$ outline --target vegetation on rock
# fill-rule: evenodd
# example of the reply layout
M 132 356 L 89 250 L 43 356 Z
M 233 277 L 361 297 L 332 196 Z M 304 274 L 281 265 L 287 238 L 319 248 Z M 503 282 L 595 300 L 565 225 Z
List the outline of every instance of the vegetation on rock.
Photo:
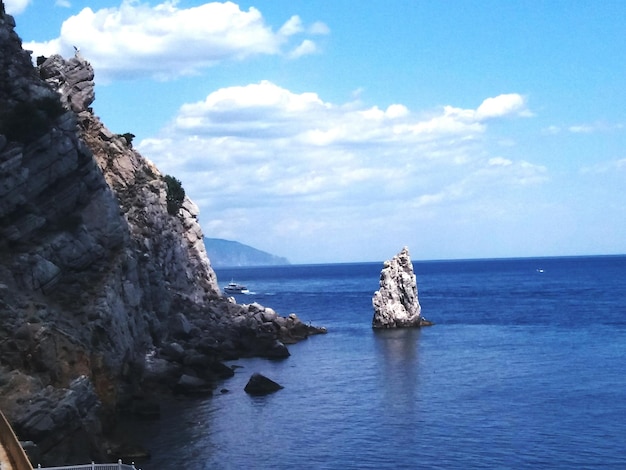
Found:
M 176 215 L 182 206 L 185 198 L 185 191 L 180 181 L 176 178 L 170 175 L 167 175 L 163 177 L 167 185 L 167 197 L 166 197 L 168 213 L 172 215 Z
M 132 144 L 133 140 L 135 137 L 135 135 L 129 132 L 119 135 L 119 136 L 125 139 L 129 147 L 132 148 Z

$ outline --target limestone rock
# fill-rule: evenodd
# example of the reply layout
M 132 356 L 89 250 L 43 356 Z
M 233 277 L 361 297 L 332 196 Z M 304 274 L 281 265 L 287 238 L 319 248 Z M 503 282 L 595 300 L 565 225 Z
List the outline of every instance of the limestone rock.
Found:
M 270 308 L 264 307 L 257 303 L 238 306 L 238 314 L 234 319 L 232 328 L 227 328 L 231 341 L 246 355 L 273 358 L 284 358 L 290 356 L 285 344 L 292 344 L 308 338 L 309 336 L 328 333 L 326 328 L 309 325 L 302 322 L 294 312 L 285 317 L 279 316 Z
M 375 293 L 372 301 L 374 309 L 374 314 L 372 324 L 373 328 L 419 327 L 429 323 L 421 317 L 421 307 L 419 303 L 416 278 L 408 249 L 404 247 L 393 259 L 385 261 L 380 278 L 380 288 Z
M 87 110 L 95 99 L 94 82 L 94 71 L 90 64 L 76 53 L 76 56 L 66 61 L 59 55 L 54 55 L 48 58 L 40 65 L 41 77 L 54 87 L 61 96 L 61 101 L 70 109 L 76 113 Z

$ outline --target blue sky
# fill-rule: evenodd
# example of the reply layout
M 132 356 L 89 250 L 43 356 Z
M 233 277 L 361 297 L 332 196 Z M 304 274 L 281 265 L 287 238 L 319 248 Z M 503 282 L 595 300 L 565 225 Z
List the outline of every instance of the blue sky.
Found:
M 38 55 L 72 55 L 75 44 L 96 69 L 95 112 L 114 133 L 134 132 L 136 148 L 167 174 L 177 176 L 200 209 L 200 221 L 206 236 L 236 240 L 301 263 L 387 260 L 407 244 L 414 259 L 441 259 L 626 253 L 626 5 L 621 1 L 374 1 L 265 0 L 236 2 L 148 1 L 4 0 L 8 11 L 13 13 L 25 47 Z

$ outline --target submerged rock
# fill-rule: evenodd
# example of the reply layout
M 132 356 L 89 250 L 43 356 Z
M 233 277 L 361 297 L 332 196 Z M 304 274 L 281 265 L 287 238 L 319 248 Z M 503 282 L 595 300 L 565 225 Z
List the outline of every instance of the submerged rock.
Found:
M 179 379 L 174 390 L 182 394 L 189 395 L 201 394 L 206 395 L 211 395 L 213 388 L 210 383 L 202 379 L 192 375 L 183 374 Z
M 247 384 L 244 389 L 245 392 L 251 395 L 264 395 L 272 393 L 284 388 L 284 387 L 259 373 L 254 373 L 249 380 Z
M 408 248 L 404 247 L 392 260 L 385 261 L 380 278 L 380 289 L 375 293 L 372 300 L 374 312 L 372 328 L 390 328 L 427 326 L 433 324 L 421 317 L 421 308 L 418 297 L 417 284 Z

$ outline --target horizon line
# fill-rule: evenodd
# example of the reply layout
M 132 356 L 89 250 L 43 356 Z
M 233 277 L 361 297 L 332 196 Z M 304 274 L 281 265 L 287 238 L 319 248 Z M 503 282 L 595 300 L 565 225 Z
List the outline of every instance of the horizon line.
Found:
M 412 263 L 439 262 L 457 262 L 492 261 L 536 260 L 586 258 L 593 258 L 626 257 L 626 252 L 619 254 L 597 254 L 575 255 L 552 255 L 530 256 L 508 257 L 469 258 L 451 258 L 429 259 L 412 259 Z M 383 263 L 388 260 L 377 260 L 373 261 L 357 261 L 335 262 L 292 263 L 286 264 L 272 264 L 260 265 L 238 266 L 212 266 L 214 269 L 253 268 L 284 267 L 307 266 L 342 265 L 366 264 Z

